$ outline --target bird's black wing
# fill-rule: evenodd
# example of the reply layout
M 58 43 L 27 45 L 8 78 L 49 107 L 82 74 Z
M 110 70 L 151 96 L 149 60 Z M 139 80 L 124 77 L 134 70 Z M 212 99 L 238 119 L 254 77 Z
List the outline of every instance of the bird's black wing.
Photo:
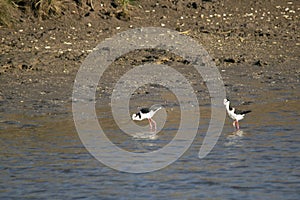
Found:
M 142 113 L 149 113 L 150 112 L 149 108 L 141 108 L 140 111 Z
M 242 111 L 238 110 L 235 110 L 235 113 L 238 114 L 243 115 L 241 114 L 246 114 L 252 112 L 251 110 Z

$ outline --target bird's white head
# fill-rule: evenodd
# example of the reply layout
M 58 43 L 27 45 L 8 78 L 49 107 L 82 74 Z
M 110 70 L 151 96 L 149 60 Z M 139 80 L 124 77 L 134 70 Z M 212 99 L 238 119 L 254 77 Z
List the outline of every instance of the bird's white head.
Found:
M 132 116 L 132 120 L 136 120 L 141 121 L 142 119 L 141 118 L 141 114 L 139 113 L 134 114 Z
M 228 99 L 224 99 L 224 103 L 223 101 L 224 105 L 229 105 L 230 101 Z

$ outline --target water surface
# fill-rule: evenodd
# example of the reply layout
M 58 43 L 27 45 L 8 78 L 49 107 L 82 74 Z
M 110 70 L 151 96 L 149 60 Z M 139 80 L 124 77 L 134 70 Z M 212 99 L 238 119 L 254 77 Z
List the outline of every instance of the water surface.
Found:
M 197 136 L 192 146 L 178 161 L 161 170 L 150 173 L 140 174 L 131 174 L 117 171 L 109 168 L 93 158 L 83 146 L 76 132 L 71 112 L 67 112 L 62 115 L 54 116 L 49 115 L 39 116 L 24 114 L 9 114 L 1 113 L 0 134 L 1 141 L 0 150 L 1 154 L 0 177 L 0 199 L 7 199 L 245 199 L 300 199 L 300 145 L 299 100 L 284 100 L 258 102 L 250 105 L 252 112 L 241 123 L 241 131 L 234 131 L 231 121 L 227 118 L 222 134 L 213 150 L 203 159 L 198 159 L 198 152 L 207 128 L 207 124 L 210 118 L 208 106 L 201 107 L 201 120 Z M 150 151 L 160 148 L 169 142 L 174 137 L 180 118 L 175 108 L 172 112 L 168 112 L 168 120 L 164 128 L 155 138 L 143 139 L 131 137 L 121 132 L 109 119 L 100 122 L 106 126 L 107 134 L 116 144 L 125 149 L 135 152 L 143 152 Z M 99 113 L 109 113 L 99 107 Z

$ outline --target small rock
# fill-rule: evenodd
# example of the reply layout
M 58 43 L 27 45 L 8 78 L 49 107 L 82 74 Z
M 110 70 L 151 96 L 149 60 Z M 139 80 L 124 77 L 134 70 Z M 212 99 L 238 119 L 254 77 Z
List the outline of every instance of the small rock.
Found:
M 236 62 L 235 59 L 231 58 L 226 58 L 222 61 L 229 63 L 235 63 Z
M 21 64 L 17 66 L 19 67 L 18 68 L 21 70 L 26 70 L 30 68 L 31 67 L 26 64 Z
M 262 61 L 258 60 L 254 62 L 253 65 L 260 66 L 262 66 L 261 62 Z
M 193 3 L 189 2 L 187 5 L 188 9 L 189 8 L 197 9 L 198 7 L 198 6 L 197 2 L 191 2 Z

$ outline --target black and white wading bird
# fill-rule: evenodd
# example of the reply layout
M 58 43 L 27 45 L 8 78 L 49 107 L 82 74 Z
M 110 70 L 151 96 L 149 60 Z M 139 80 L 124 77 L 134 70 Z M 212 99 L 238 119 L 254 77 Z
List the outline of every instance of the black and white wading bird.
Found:
M 161 106 L 159 107 L 152 106 L 151 108 L 141 108 L 137 113 L 132 115 L 132 120 L 143 121 L 141 120 L 148 119 L 150 128 L 152 130 L 154 124 L 154 130 L 156 130 L 156 123 L 152 118 L 155 114 L 156 112 L 162 108 Z
M 230 105 L 230 101 L 228 99 L 224 99 L 224 104 L 226 107 L 227 112 L 230 118 L 234 120 L 233 125 L 238 131 L 240 129 L 239 124 L 239 122 L 238 121 L 243 119 L 245 115 L 246 114 L 251 112 L 251 110 L 242 111 L 236 110 L 237 109 L 231 107 Z

